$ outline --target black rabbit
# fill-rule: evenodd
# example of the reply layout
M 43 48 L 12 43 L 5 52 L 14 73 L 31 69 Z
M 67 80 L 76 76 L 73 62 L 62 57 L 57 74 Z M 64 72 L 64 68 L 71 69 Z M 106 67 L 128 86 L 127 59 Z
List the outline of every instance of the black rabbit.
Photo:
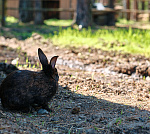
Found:
M 8 75 L 3 81 L 0 87 L 0 96 L 2 104 L 3 107 L 10 110 L 29 111 L 30 111 L 30 108 L 34 107 L 40 107 L 49 111 L 51 111 L 52 110 L 48 107 L 48 103 L 55 94 L 58 88 L 58 82 L 59 78 L 56 67 L 55 66 L 58 56 L 56 56 L 52 57 L 49 64 L 47 58 L 41 49 L 39 47 L 38 51 L 38 55 L 43 69 L 39 72 L 35 72 L 27 70 L 21 70 L 15 71 Z

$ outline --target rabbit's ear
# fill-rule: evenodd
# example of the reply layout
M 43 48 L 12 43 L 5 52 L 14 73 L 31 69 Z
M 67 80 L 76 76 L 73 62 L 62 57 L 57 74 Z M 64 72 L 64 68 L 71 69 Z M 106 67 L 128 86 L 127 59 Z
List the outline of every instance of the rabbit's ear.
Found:
M 50 64 L 54 70 L 55 66 L 58 56 L 53 56 L 55 57 L 52 57 L 50 61 Z
M 48 61 L 46 56 L 40 48 L 38 50 L 38 54 L 40 61 L 42 65 L 43 66 L 47 66 L 48 65 Z

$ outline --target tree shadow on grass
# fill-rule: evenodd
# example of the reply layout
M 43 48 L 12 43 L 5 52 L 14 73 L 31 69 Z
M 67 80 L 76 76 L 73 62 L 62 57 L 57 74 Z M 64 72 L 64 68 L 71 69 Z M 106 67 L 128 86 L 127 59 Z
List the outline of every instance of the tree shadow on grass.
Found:
M 65 29 L 70 26 L 60 26 L 62 27 L 58 26 L 46 25 L 42 25 L 26 24 L 21 24 L 23 25 L 15 24 L 9 24 L 11 25 L 6 25 L 6 26 L 1 28 L 0 26 L 0 31 L 1 31 L 0 35 L 5 37 L 8 38 L 17 38 L 19 40 L 24 40 L 31 37 L 33 33 L 39 33 L 39 34 L 44 36 L 46 38 L 52 36 L 53 36 L 56 31 L 59 31 L 60 27 L 61 29 Z
M 42 25 L 38 25 L 30 24 L 30 23 L 28 24 L 10 23 L 8 24 L 4 27 L 0 27 L 0 32 L 1 30 L 0 35 L 1 35 L 7 38 L 17 38 L 19 40 L 24 40 L 31 37 L 33 33 L 37 33 L 44 36 L 46 38 L 54 36 L 54 35 L 57 31 L 58 33 L 60 29 L 68 29 L 66 28 L 78 29 L 78 27 L 74 26 L 74 27 L 71 25 L 65 26 L 59 25 L 61 26 L 57 25 L 56 26 L 52 25 L 45 25 L 47 24 Z M 120 27 L 108 27 L 104 26 L 106 27 L 93 26 L 92 29 L 92 31 L 95 31 L 99 29 L 111 30 L 109 31 L 111 32 L 115 29 Z M 130 29 L 123 27 L 125 28 L 121 28 L 128 31 Z

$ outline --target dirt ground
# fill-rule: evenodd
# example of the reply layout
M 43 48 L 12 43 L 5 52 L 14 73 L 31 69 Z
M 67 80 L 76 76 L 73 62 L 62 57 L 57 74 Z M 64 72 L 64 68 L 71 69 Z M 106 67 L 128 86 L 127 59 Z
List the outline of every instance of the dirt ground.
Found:
M 114 51 L 109 52 L 98 49 L 88 48 L 84 47 L 79 49 L 75 48 L 62 48 L 53 45 L 52 41 L 43 39 L 40 35 L 34 33 L 31 37 L 25 40 L 18 40 L 15 38 L 6 38 L 0 35 L 0 62 L 5 62 L 22 65 L 25 66 L 19 66 L 19 69 L 40 70 L 37 54 L 37 49 L 40 47 L 49 58 L 55 55 L 59 56 L 57 63 L 57 68 L 60 76 L 59 83 L 59 90 L 51 102 L 49 102 L 49 106 L 54 110 L 51 114 L 46 112 L 42 114 L 36 111 L 32 113 L 25 113 L 6 111 L 0 105 L 0 133 L 32 133 L 75 134 L 94 134 L 98 133 L 105 134 L 146 134 L 150 134 L 150 62 L 149 64 L 150 59 L 140 55 L 135 55 L 124 53 L 124 54 Z M 35 65 L 38 68 L 30 68 Z

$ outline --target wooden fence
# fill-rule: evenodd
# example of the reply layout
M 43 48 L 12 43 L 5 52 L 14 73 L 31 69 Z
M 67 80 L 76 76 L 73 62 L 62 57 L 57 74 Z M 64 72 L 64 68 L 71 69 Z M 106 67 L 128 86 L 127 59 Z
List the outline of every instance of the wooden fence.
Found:
M 92 9 L 92 13 L 94 14 L 101 15 L 107 13 L 113 12 L 117 14 L 120 14 L 128 20 L 133 19 L 137 21 L 138 19 L 138 15 L 141 14 L 148 14 L 149 16 L 149 22 L 150 20 L 150 0 L 121 0 L 123 1 L 116 0 L 112 0 L 115 8 L 105 8 L 105 10 L 100 10 Z M 43 8 L 39 9 L 33 8 L 23 8 L 20 10 L 32 11 L 37 12 L 35 11 L 48 12 L 48 11 L 55 12 L 74 12 L 77 10 L 73 8 Z M 6 0 L 1 0 L 2 2 L 2 16 L 1 23 L 3 27 L 5 24 L 5 14 L 6 10 L 19 10 L 19 6 L 18 8 L 9 7 L 5 7 L 5 4 Z M 95 0 L 95 2 L 100 2 L 106 5 L 111 1 L 109 0 Z M 118 6 L 121 8 L 116 8 Z
M 149 14 L 149 22 L 150 20 L 150 0 L 124 0 L 122 1 L 123 7 L 122 12 L 126 13 L 125 14 L 126 19 L 128 20 L 132 19 L 138 21 L 139 15 L 140 14 L 147 14 L 145 13 Z
M 114 7 L 120 7 L 119 8 L 118 10 L 115 8 L 115 12 L 122 13 L 122 17 L 126 18 L 128 20 L 134 20 L 138 21 L 139 16 L 138 18 L 138 16 L 141 14 L 148 14 L 149 16 L 149 22 L 150 20 L 150 0 L 111 0 L 114 1 Z M 103 5 L 107 5 L 109 1 L 110 0 L 93 0 L 97 2 L 103 3 Z

